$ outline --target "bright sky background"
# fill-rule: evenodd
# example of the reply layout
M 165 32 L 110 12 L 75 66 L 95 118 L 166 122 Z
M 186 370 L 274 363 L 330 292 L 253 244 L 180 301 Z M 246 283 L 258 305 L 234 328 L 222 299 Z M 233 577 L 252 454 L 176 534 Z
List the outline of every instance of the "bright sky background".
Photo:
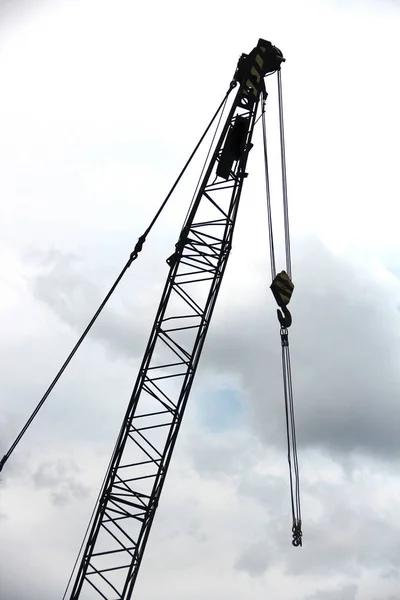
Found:
M 397 600 L 400 594 L 400 441 L 400 371 L 399 114 L 400 4 L 397 0 L 266 0 L 247 3 L 220 1 L 139 3 L 123 0 L 1 0 L 0 5 L 0 454 L 7 450 L 123 265 L 184 163 L 227 88 L 241 53 L 250 51 L 261 36 L 281 48 L 287 60 L 283 68 L 286 138 L 295 289 L 291 340 L 303 506 L 304 548 L 291 548 L 290 515 L 278 327 L 271 297 L 260 126 L 250 158 L 232 255 L 135 592 L 143 600 L 265 600 Z M 124 413 L 167 271 L 165 259 L 172 253 L 199 170 L 198 162 L 147 241 L 145 248 L 77 357 L 3 471 L 0 483 L 0 600 L 61 600 Z M 275 135 L 274 92 L 271 88 L 268 131 Z M 279 176 L 271 147 L 275 193 Z

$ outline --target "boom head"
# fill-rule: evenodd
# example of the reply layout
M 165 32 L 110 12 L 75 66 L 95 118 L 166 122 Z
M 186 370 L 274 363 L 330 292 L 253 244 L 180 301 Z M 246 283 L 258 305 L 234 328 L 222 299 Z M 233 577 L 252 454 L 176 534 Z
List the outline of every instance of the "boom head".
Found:
M 281 51 L 270 42 L 260 38 L 255 48 L 248 54 L 242 54 L 239 59 L 234 77 L 234 81 L 240 84 L 243 88 L 242 96 L 240 104 L 244 108 L 248 107 L 259 99 L 260 93 L 265 91 L 264 77 L 270 73 L 280 70 L 281 65 L 285 60 Z

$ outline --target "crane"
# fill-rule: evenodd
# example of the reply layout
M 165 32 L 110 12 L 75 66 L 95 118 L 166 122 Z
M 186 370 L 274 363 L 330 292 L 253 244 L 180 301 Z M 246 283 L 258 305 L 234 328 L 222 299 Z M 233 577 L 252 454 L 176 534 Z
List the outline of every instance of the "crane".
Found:
M 237 87 L 233 102 L 191 204 L 172 254 L 167 260 L 169 271 L 143 358 L 83 545 L 68 594 L 69 600 L 88 599 L 129 600 L 134 592 L 135 585 L 166 477 L 230 253 L 239 204 L 259 106 L 263 104 L 263 124 L 266 97 L 265 77 L 276 72 L 280 78 L 281 64 L 285 61 L 281 51 L 266 40 L 260 39 L 250 53 L 241 55 L 227 93 L 216 114 L 225 106 L 229 94 Z M 293 466 L 297 485 L 298 479 L 287 328 L 291 325 L 291 316 L 287 308 L 293 289 L 290 267 L 290 250 L 287 244 L 287 269 L 277 275 L 272 262 L 273 281 L 271 288 L 278 304 L 278 317 L 280 322 L 291 483 Z M 298 488 L 291 486 L 293 518 L 293 545 L 301 545 L 301 521 Z M 141 250 L 150 227 L 139 240 L 127 264 L 106 299 L 110 296 L 122 276 Z M 272 261 L 273 247 L 265 133 L 264 126 L 264 145 L 271 252 Z M 104 302 L 66 362 L 66 366 L 105 304 Z M 0 462 L 1 470 L 24 431 Z M 62 369 L 39 404 L 41 406 L 62 373 Z

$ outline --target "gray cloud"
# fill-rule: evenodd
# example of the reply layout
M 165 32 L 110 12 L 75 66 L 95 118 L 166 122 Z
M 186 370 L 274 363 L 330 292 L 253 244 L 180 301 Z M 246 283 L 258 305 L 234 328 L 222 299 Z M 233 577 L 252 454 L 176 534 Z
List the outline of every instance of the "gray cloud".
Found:
M 338 589 L 322 591 L 319 591 L 312 595 L 308 596 L 305 600 L 355 600 L 357 592 L 358 586 L 354 584 L 350 584 L 342 587 Z
M 397 399 L 400 382 L 395 357 L 399 350 L 398 333 L 400 326 L 400 283 L 393 277 L 379 280 L 364 268 L 336 258 L 321 243 L 314 241 L 297 247 L 299 257 L 292 309 L 294 323 L 290 334 L 292 342 L 292 361 L 299 445 L 303 447 L 322 447 L 343 455 L 343 460 L 349 452 L 361 450 L 379 455 L 399 456 L 397 424 L 400 418 L 400 406 Z M 261 292 L 247 290 L 248 294 L 242 292 L 235 303 L 217 308 L 201 364 L 201 372 L 224 374 L 233 378 L 254 411 L 253 425 L 258 434 L 268 442 L 283 444 L 283 403 L 280 370 L 280 342 L 273 303 L 263 306 Z M 55 253 L 48 259 L 50 267 L 36 276 L 32 283 L 35 297 L 46 303 L 62 319 L 78 330 L 83 328 L 89 318 L 87 305 L 98 306 L 101 298 L 98 288 L 81 272 L 71 257 Z M 151 310 L 156 305 L 159 286 L 152 284 L 151 305 L 139 304 L 138 296 L 129 299 L 125 290 L 111 309 L 107 308 L 94 330 L 94 335 L 120 356 L 139 355 L 150 329 L 152 317 Z M 133 318 L 140 310 L 147 320 Z
M 391 579 L 398 580 L 400 576 L 399 570 L 397 569 L 390 569 L 382 573 L 382 578 L 387 579 Z
M 79 470 L 75 462 L 71 460 L 63 460 L 59 459 L 53 463 L 49 461 L 40 464 L 32 475 L 32 478 L 35 488 L 49 490 L 51 493 L 51 500 L 55 505 L 62 506 L 74 498 L 78 499 L 86 497 L 89 492 L 89 487 L 85 486 L 76 476 Z
M 235 568 L 247 572 L 250 576 L 255 577 L 263 575 L 270 565 L 270 561 L 266 552 L 266 548 L 264 542 L 260 542 L 253 544 L 242 553 L 235 564 Z
M 246 435 L 235 430 L 224 436 L 208 436 L 205 444 L 204 432 L 192 432 L 189 450 L 195 469 L 207 480 L 235 481 L 238 497 L 247 498 L 256 505 L 260 523 L 255 541 L 243 544 L 243 550 L 232 560 L 236 569 L 258 579 L 279 564 L 293 577 L 330 576 L 339 573 L 358 578 L 364 569 L 376 569 L 382 574 L 399 568 L 396 559 L 400 552 L 397 540 L 400 533 L 393 524 L 391 511 L 379 518 L 372 509 L 373 499 L 366 498 L 364 489 L 353 481 L 354 473 L 367 461 L 374 472 L 383 468 L 380 460 L 398 461 L 397 433 L 398 409 L 396 400 L 398 377 L 395 363 L 385 352 L 387 347 L 397 348 L 399 285 L 393 276 L 381 279 L 366 269 L 334 257 L 322 244 L 313 241 L 300 248 L 296 292 L 293 302 L 293 370 L 294 374 L 304 519 L 304 546 L 294 557 L 291 545 L 287 468 L 282 456 L 284 427 L 279 358 L 279 339 L 273 304 L 268 312 L 253 294 L 239 294 L 228 309 L 222 294 L 220 311 L 217 310 L 202 363 L 201 382 L 210 384 L 215 374 L 238 387 L 244 403 L 253 409 L 243 413 L 242 427 L 249 427 Z M 95 292 L 61 256 L 59 261 L 52 259 L 52 268 L 34 280 L 35 294 L 62 318 L 74 325 L 73 307 L 79 307 L 80 300 Z M 315 463 L 314 451 L 322 451 L 342 465 L 340 485 L 321 480 L 313 484 L 302 471 Z M 126 355 L 125 333 L 130 327 L 128 318 L 117 305 L 111 330 L 102 330 L 97 339 L 121 356 Z M 265 473 L 260 477 L 253 466 L 272 444 L 276 451 L 266 451 L 272 464 L 281 464 L 279 474 Z M 196 537 L 204 540 L 204 534 L 197 530 Z M 376 464 L 365 458 L 377 456 Z M 386 306 L 382 306 L 381 298 L 387 298 Z
M 4 29 L 5 26 L 10 25 L 18 26 L 22 17 L 24 19 L 34 16 L 36 11 L 43 7 L 48 0 L 0 0 L 0 27 Z
M 334 574 L 345 574 L 350 577 L 359 577 L 363 569 L 376 570 L 383 576 L 389 571 L 396 572 L 400 565 L 398 559 L 400 548 L 398 541 L 399 530 L 395 523 L 394 516 L 395 507 L 382 516 L 378 516 L 373 509 L 374 497 L 363 501 L 362 490 L 348 481 L 333 486 L 321 481 L 312 486 L 304 477 L 302 481 L 304 547 L 296 551 L 290 547 L 289 518 L 279 514 L 279 497 L 275 492 L 280 488 L 280 498 L 287 498 L 287 483 L 282 479 L 271 484 L 268 478 L 262 478 L 263 494 L 253 496 L 264 514 L 260 524 L 258 540 L 245 548 L 236 560 L 236 568 L 244 571 L 251 575 L 259 575 L 275 565 L 280 563 L 284 564 L 286 572 L 296 577 L 308 575 L 329 577 Z M 246 495 L 252 494 L 251 489 L 247 488 Z M 250 477 L 256 479 L 254 473 Z
M 296 270 L 296 288 L 291 307 L 294 321 L 290 334 L 298 439 L 301 446 L 319 446 L 342 454 L 361 449 L 368 452 L 393 456 L 399 452 L 396 424 L 400 417 L 397 399 L 400 384 L 396 360 L 399 349 L 398 335 L 400 320 L 398 308 L 400 287 L 396 278 L 388 276 L 380 280 L 364 269 L 336 258 L 321 244 L 314 242 L 297 248 L 300 260 Z M 219 314 L 210 332 L 210 341 L 203 359 L 208 367 L 233 373 L 240 378 L 242 388 L 254 411 L 254 424 L 259 435 L 267 441 L 279 442 L 283 413 L 279 339 L 273 306 L 267 307 L 241 293 L 240 301 L 233 307 L 224 307 L 224 315 Z
M 111 273 L 108 281 L 104 274 L 99 282 L 94 283 L 82 262 L 72 255 L 53 250 L 49 252 L 31 254 L 30 259 L 36 266 L 36 272 L 31 281 L 34 297 L 49 306 L 57 317 L 72 327 L 78 336 L 86 327 L 119 273 Z M 152 281 L 151 291 L 139 294 L 133 281 L 123 281 L 93 327 L 91 334 L 104 343 L 113 355 L 116 349 L 124 358 L 129 358 L 143 351 L 149 328 L 149 319 L 144 318 L 155 304 L 161 291 L 161 287 Z M 139 313 L 142 318 L 136 318 Z M 124 291 L 122 296 L 120 287 Z
M 372 461 L 363 455 L 356 456 L 346 465 L 336 462 L 330 454 L 322 455 L 319 450 L 308 451 L 302 456 L 301 485 L 304 545 L 300 550 L 291 547 L 291 523 L 288 476 L 285 457 L 279 450 L 266 446 L 248 433 L 230 432 L 224 435 L 211 433 L 204 430 L 194 435 L 191 431 L 185 444 L 186 454 L 192 458 L 196 472 L 202 476 L 205 485 L 213 481 L 230 485 L 234 482 L 236 493 L 244 512 L 240 524 L 250 532 L 251 542 L 242 542 L 242 548 L 232 560 L 236 569 L 258 578 L 278 568 L 283 568 L 287 576 L 295 578 L 314 577 L 329 578 L 338 574 L 357 579 L 363 571 L 376 571 L 378 576 L 390 582 L 396 579 L 400 565 L 398 561 L 400 532 L 396 517 L 397 506 L 396 501 L 381 505 L 380 482 L 387 481 L 390 490 L 396 479 L 397 464 L 389 468 L 382 460 Z

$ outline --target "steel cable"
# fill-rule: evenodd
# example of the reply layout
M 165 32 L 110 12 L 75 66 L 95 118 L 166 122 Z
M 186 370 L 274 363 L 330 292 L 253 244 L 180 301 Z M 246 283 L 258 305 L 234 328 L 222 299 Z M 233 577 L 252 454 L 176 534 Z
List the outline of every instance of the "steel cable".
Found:
M 294 546 L 302 546 L 302 541 L 299 468 L 297 450 L 294 405 L 288 330 L 291 323 L 291 316 L 286 308 L 286 304 L 278 304 L 283 310 L 282 318 L 278 309 L 278 316 L 281 323 L 280 331 L 282 351 L 282 368 L 286 426 L 287 448 L 287 457 L 289 468 L 289 477 L 292 518 L 292 542 Z M 284 129 L 281 73 L 279 69 L 277 74 L 278 86 L 278 95 L 281 165 L 284 226 L 284 233 L 286 268 L 286 272 L 291 282 L 292 275 L 289 218 L 286 167 L 285 140 Z M 276 280 L 276 269 L 275 248 L 273 232 L 271 195 L 270 191 L 268 161 L 265 110 L 266 94 L 263 99 L 262 120 L 264 155 L 264 165 L 270 254 L 271 272 L 272 281 Z M 286 325 L 282 324 L 286 320 Z M 290 320 L 286 319 L 290 316 Z
M 292 280 L 291 253 L 290 240 L 289 219 L 287 185 L 286 162 L 285 142 L 284 129 L 283 109 L 282 88 L 281 72 L 279 69 L 277 73 L 278 89 L 279 119 L 280 127 L 281 164 L 282 184 L 283 202 L 284 218 L 285 240 L 286 264 L 286 272 Z
M 262 120 L 263 142 L 264 167 L 267 205 L 268 223 L 269 237 L 270 251 L 271 273 L 272 280 L 274 280 L 276 275 L 276 269 L 275 256 L 273 232 L 271 200 L 269 178 L 268 158 L 267 149 L 266 121 L 265 116 L 265 111 L 266 95 L 264 95 L 262 102 Z

